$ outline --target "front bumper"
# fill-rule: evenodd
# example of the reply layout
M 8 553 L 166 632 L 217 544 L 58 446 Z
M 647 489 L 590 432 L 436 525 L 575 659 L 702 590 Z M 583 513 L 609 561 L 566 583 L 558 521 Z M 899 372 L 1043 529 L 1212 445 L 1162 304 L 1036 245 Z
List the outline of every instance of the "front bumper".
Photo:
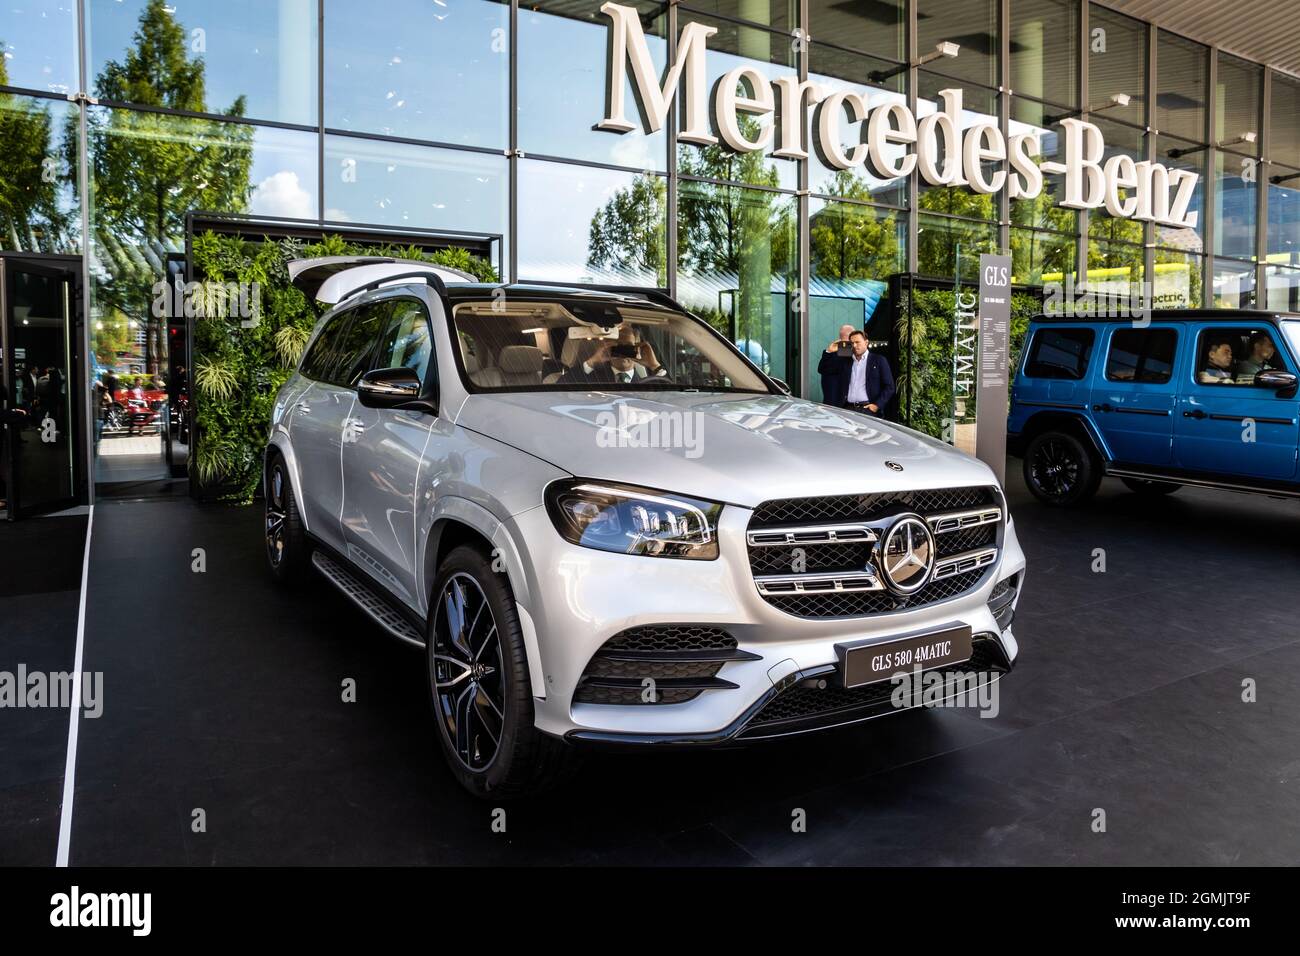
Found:
M 525 619 L 535 638 L 539 659 L 533 669 L 536 724 L 544 732 L 573 740 L 605 743 L 689 745 L 713 744 L 813 730 L 885 715 L 899 708 L 864 699 L 830 723 L 788 724 L 781 734 L 758 732 L 759 717 L 770 703 L 802 683 L 833 677 L 837 669 L 836 644 L 865 641 L 881 643 L 958 624 L 969 625 L 990 665 L 985 676 L 991 682 L 1013 667 L 1019 648 L 1009 626 L 1001 629 L 987 603 L 996 583 L 1015 574 L 1022 583 L 1026 563 L 1011 522 L 1005 527 L 999 561 L 977 588 L 950 600 L 906 610 L 860 617 L 812 619 L 792 616 L 765 602 L 755 587 L 744 542 L 751 511 L 730 505 L 723 512 L 719 528 L 720 558 L 709 562 L 611 554 L 569 544 L 558 535 L 542 507 L 516 515 L 504 527 L 520 553 L 522 581 L 514 589 Z M 690 701 L 637 706 L 573 702 L 576 690 L 590 659 L 613 636 L 634 627 L 672 624 L 706 625 L 726 630 L 750 659 L 726 662 L 716 675 L 735 687 L 705 691 Z

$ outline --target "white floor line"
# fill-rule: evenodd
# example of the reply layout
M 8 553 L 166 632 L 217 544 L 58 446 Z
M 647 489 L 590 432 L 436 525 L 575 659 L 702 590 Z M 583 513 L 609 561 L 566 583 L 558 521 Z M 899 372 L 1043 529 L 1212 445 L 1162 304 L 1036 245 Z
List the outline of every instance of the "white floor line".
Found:
M 79 716 L 82 704 L 82 684 L 84 660 L 84 641 L 89 565 L 94 505 L 89 506 L 83 561 L 74 666 L 73 693 L 70 710 L 69 729 L 56 864 L 57 867 L 67 867 L 69 862 L 70 843 L 79 723 Z

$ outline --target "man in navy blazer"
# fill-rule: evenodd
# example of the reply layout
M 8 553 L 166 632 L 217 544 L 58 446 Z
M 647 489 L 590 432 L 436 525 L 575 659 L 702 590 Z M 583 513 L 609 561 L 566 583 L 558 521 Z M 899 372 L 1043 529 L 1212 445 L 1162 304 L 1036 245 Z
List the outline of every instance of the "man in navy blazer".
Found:
M 891 370 L 886 358 L 870 351 L 864 332 L 854 330 L 849 339 L 851 349 L 848 355 L 843 354 L 835 342 L 822 354 L 817 371 L 823 375 L 824 401 L 835 406 L 877 415 L 886 407 L 894 395 L 895 385 Z M 826 389 L 829 384 L 834 391 Z

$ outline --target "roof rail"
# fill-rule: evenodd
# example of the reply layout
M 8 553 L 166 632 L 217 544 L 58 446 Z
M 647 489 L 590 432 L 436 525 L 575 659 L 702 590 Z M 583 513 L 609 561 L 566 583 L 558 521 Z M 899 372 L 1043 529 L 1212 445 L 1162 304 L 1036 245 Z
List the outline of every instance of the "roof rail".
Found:
M 447 288 L 441 277 L 434 273 L 426 271 L 411 271 L 382 277 L 351 290 L 341 297 L 338 304 L 348 301 L 358 296 L 376 289 L 389 283 L 417 278 L 423 280 L 429 285 L 440 295 L 445 294 Z

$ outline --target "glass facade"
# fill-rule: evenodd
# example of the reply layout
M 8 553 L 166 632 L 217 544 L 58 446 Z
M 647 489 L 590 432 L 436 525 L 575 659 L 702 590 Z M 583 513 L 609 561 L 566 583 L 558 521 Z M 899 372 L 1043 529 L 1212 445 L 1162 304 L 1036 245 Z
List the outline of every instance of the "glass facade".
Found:
M 1032 287 L 1068 277 L 1109 287 L 1148 280 L 1160 305 L 1298 307 L 1300 297 L 1300 80 L 1082 0 L 688 0 L 671 4 L 634 0 L 652 66 L 662 80 L 686 23 L 708 25 L 707 88 L 738 66 L 753 69 L 739 95 L 776 80 L 861 93 L 872 108 L 896 101 L 920 119 L 941 109 L 940 90 L 962 89 L 961 129 L 986 121 L 1010 135 L 1035 133 L 1041 142 L 1039 164 L 1063 158 L 1060 119 L 1078 115 L 1102 128 L 1108 154 L 1197 171 L 1196 227 L 1178 229 L 1062 207 L 1062 176 L 1048 173 L 1041 196 L 1026 200 L 869 168 L 840 169 L 815 146 L 821 107 L 800 109 L 806 159 L 679 141 L 685 120 L 679 97 L 661 129 L 617 134 L 596 127 L 605 111 L 610 25 L 597 0 L 391 0 L 380 17 L 371 6 L 322 0 L 191 0 L 25 0 L 0 22 L 0 166 L 0 225 L 3 249 L 86 255 L 93 353 L 132 355 L 124 374 L 147 377 L 159 329 L 147 293 L 185 249 L 186 216 L 194 210 L 265 217 L 342 230 L 372 228 L 492 237 L 493 265 L 502 279 L 645 285 L 666 288 L 802 394 L 817 396 L 816 358 L 822 341 L 848 323 L 890 336 L 879 320 L 893 274 L 973 278 L 979 251 L 1009 251 L 1017 284 Z M 843 149 L 863 142 L 865 125 L 846 112 L 838 118 Z M 740 120 L 743 134 L 757 137 L 779 117 Z M 629 69 L 624 93 L 633 119 L 643 110 Z M 1006 160 L 985 160 L 985 176 L 1010 170 Z M 960 45 L 957 56 L 937 55 L 943 43 Z

